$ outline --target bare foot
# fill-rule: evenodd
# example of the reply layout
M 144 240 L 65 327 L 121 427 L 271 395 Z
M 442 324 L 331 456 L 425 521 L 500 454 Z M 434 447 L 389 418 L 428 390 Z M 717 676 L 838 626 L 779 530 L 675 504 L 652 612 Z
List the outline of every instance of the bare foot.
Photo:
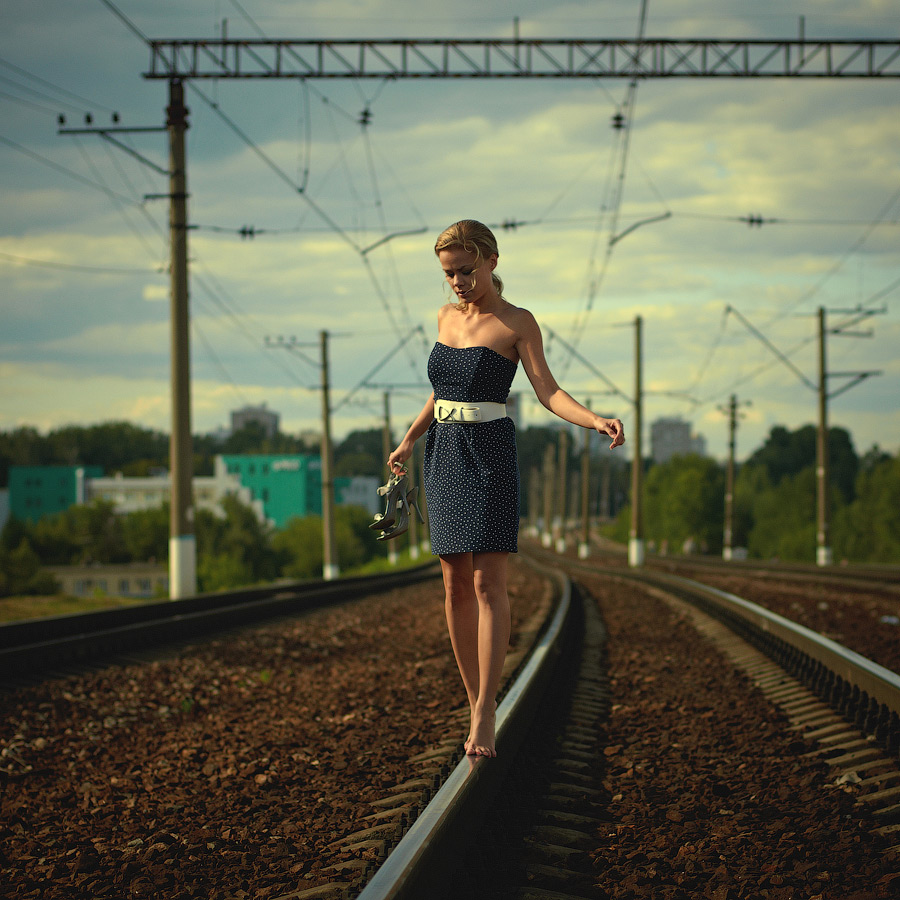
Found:
M 496 757 L 495 740 L 496 703 L 491 711 L 473 711 L 472 726 L 466 748 L 467 755 L 491 757 Z
M 473 740 L 473 733 L 475 729 L 474 720 L 475 722 L 476 712 L 475 707 L 470 707 L 470 729 L 466 739 L 464 742 L 464 748 L 467 755 L 473 755 L 470 750 Z M 498 707 L 497 700 L 494 703 L 494 708 L 495 714 Z

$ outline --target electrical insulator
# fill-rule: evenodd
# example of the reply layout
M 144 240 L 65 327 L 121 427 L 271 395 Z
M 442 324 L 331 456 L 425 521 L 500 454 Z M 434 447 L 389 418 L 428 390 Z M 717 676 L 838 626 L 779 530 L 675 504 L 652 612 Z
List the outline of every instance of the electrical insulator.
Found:
M 115 123 L 119 123 L 120 119 L 119 115 L 117 112 L 113 112 L 112 115 L 112 122 Z
M 612 127 L 617 130 L 622 130 L 625 126 L 625 116 L 620 112 L 616 112 L 612 117 Z
M 372 114 L 369 108 L 367 106 L 361 113 L 358 119 L 358 124 L 363 127 L 367 127 L 370 123 L 372 118 Z
M 63 114 L 59 114 L 58 117 L 58 125 L 60 126 L 64 126 L 66 121 L 65 117 Z

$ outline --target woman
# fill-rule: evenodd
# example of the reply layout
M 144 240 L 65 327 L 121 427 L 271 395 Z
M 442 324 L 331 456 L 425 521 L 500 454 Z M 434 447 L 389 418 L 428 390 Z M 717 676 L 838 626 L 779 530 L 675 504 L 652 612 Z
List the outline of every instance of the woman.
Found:
M 504 404 L 520 360 L 541 404 L 560 418 L 612 437 L 611 449 L 625 442 L 621 420 L 602 418 L 580 404 L 558 386 L 545 360 L 540 330 L 531 313 L 503 299 L 503 283 L 495 273 L 499 250 L 493 233 L 481 223 L 465 219 L 449 227 L 438 238 L 434 249 L 457 300 L 444 305 L 438 313 L 438 338 L 427 365 L 434 392 L 387 463 L 394 474 L 411 455 L 416 440 L 427 432 L 424 462 L 424 478 L 433 554 L 440 556 L 445 590 L 445 607 L 451 641 L 470 705 L 470 731 L 464 747 L 469 755 L 495 757 L 495 702 L 510 635 L 510 613 L 507 586 L 507 554 L 517 551 L 519 488 L 514 424 L 505 414 Z

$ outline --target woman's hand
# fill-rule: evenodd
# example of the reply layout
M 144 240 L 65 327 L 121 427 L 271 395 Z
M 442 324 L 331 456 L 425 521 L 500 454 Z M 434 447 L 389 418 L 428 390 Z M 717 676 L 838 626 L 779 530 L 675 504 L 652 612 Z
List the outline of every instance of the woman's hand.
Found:
M 404 463 L 409 459 L 412 454 L 413 446 L 404 440 L 390 455 L 387 462 L 389 468 L 392 474 L 396 474 L 404 468 Z
M 594 426 L 595 430 L 602 434 L 605 434 L 613 438 L 610 448 L 611 449 L 621 445 L 625 442 L 624 429 L 622 423 L 619 419 L 608 419 L 598 416 Z

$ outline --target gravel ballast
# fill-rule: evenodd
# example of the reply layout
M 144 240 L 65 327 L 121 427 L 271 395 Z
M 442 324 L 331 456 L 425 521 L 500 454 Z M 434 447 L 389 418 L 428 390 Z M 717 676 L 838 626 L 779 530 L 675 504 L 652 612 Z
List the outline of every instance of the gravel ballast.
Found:
M 338 839 L 365 826 L 363 819 L 392 787 L 422 774 L 413 757 L 465 734 L 465 696 L 447 636 L 441 581 L 437 579 L 183 649 L 176 658 L 50 681 L 3 696 L 0 772 L 4 782 L 0 828 L 0 896 L 45 900 L 84 898 L 268 898 L 340 879 L 328 868 L 343 859 Z M 547 581 L 517 560 L 510 569 L 514 649 L 521 624 L 548 598 Z

